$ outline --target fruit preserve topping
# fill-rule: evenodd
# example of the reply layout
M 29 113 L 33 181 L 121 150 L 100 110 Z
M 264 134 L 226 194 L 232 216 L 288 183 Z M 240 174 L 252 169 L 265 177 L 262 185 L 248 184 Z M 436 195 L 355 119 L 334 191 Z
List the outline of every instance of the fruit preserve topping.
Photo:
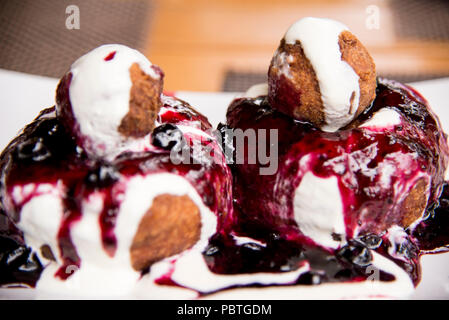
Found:
M 278 133 L 279 169 L 275 175 L 260 175 L 259 170 L 263 163 L 249 164 L 247 157 L 242 164 L 233 164 L 235 206 L 239 207 L 230 223 L 232 228 L 241 232 L 261 228 L 275 232 L 284 240 L 310 246 L 338 252 L 352 243 L 352 239 L 368 235 L 378 235 L 371 239 L 374 244 L 385 238 L 382 245 L 375 250 L 390 257 L 405 268 L 416 284 L 419 280 L 419 264 L 417 259 L 420 246 L 433 248 L 436 244 L 428 244 L 421 238 L 426 232 L 426 227 L 435 228 L 429 213 L 435 211 L 435 205 L 439 203 L 438 208 L 444 207 L 444 200 L 439 200 L 448 159 L 448 151 L 445 134 L 441 130 L 438 119 L 432 114 L 424 100 L 408 87 L 393 81 L 379 79 L 373 104 L 345 128 L 334 133 L 323 132 L 310 123 L 296 120 L 273 109 L 265 95 L 249 98 L 236 99 L 228 109 L 227 122 L 230 129 L 276 129 Z M 389 234 L 399 234 L 394 228 L 402 230 L 405 245 L 396 243 L 385 235 L 386 230 L 391 230 Z M 433 235 L 432 239 L 444 246 L 444 237 Z M 400 254 L 411 250 L 405 248 L 413 248 L 413 254 Z
M 419 248 L 423 253 L 444 252 L 449 250 L 449 186 L 446 181 L 443 186 L 443 190 L 440 197 L 437 202 L 429 206 L 426 212 L 426 216 L 413 231 L 412 235 L 416 238 Z

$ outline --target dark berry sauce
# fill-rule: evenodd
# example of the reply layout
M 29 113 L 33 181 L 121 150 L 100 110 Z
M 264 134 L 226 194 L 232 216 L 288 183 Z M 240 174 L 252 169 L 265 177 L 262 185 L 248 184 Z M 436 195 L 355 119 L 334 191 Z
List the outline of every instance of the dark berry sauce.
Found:
M 337 177 L 345 214 L 346 233 L 350 238 L 358 228 L 363 232 L 379 233 L 394 224 L 401 224 L 402 207 L 395 205 L 393 185 L 405 186 L 413 180 L 416 172 L 422 172 L 424 176 L 431 177 L 430 194 L 430 201 L 435 203 L 441 190 L 448 154 L 445 138 L 436 119 L 430 114 L 426 106 L 418 101 L 402 87 L 395 86 L 395 83 L 380 80 L 376 98 L 371 109 L 360 117 L 367 117 L 382 107 L 393 108 L 409 120 L 386 131 L 370 130 L 362 128 L 352 128 L 332 133 L 323 132 L 306 123 L 295 120 L 271 108 L 266 97 L 236 100 L 230 107 L 227 114 L 228 126 L 234 129 L 278 129 L 279 153 L 279 171 L 274 175 L 259 175 L 260 164 L 250 165 L 245 157 L 244 165 L 231 165 L 234 178 L 234 196 L 239 207 L 246 213 L 239 217 L 234 223 L 239 226 L 246 218 L 259 221 L 267 226 L 274 226 L 287 238 L 300 236 L 296 227 L 292 224 L 293 212 L 292 208 L 294 192 L 301 181 L 303 174 L 297 174 L 302 171 L 309 172 L 320 178 Z M 391 169 L 395 170 L 386 186 L 381 172 Z M 306 170 L 300 160 L 307 157 Z
M 43 267 L 38 259 L 31 249 L 19 243 L 8 237 L 0 236 L 0 287 L 6 286 L 7 287 L 34 287 L 43 269 Z
M 449 186 L 447 182 L 445 182 L 441 196 L 437 202 L 429 207 L 427 211 L 427 217 L 414 229 L 412 234 L 419 246 L 420 251 L 424 253 L 442 252 L 449 251 Z
M 81 213 L 79 203 L 74 199 L 77 195 L 73 194 L 67 196 L 63 201 L 65 210 L 63 214 L 63 218 L 57 235 L 59 251 L 60 250 L 63 262 L 61 268 L 56 272 L 56 276 L 64 280 L 72 274 L 68 270 L 74 267 L 79 268 L 81 264 L 81 260 L 77 252 L 76 247 L 72 241 L 71 232 L 72 226 L 81 219 Z
M 370 274 L 365 269 L 372 264 L 372 256 L 365 243 L 354 240 L 336 252 L 324 250 L 319 247 L 303 243 L 288 241 L 276 234 L 265 230 L 265 239 L 258 238 L 258 242 L 248 242 L 238 245 L 232 236 L 222 233 L 218 233 L 210 239 L 209 245 L 203 253 L 210 270 L 219 274 L 233 274 L 267 272 L 288 272 L 296 270 L 306 264 L 310 266 L 311 271 L 300 276 L 295 284 L 315 284 L 316 277 L 308 277 L 312 274 L 317 275 L 320 283 L 329 282 L 336 282 L 352 280 L 365 280 Z M 383 272 L 382 278 L 392 280 L 391 276 Z

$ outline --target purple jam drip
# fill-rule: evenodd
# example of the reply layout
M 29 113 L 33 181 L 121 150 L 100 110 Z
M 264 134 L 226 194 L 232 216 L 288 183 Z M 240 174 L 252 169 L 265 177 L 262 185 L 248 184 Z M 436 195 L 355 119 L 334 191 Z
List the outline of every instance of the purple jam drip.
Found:
M 71 228 L 76 222 L 80 221 L 82 215 L 76 202 L 69 197 L 64 200 L 65 210 L 57 236 L 59 249 L 62 257 L 62 265 L 55 274 L 55 276 L 63 280 L 67 279 L 73 272 L 81 266 L 81 261 L 71 237 Z
M 99 223 L 101 231 L 102 244 L 105 251 L 110 257 L 114 257 L 117 247 L 117 240 L 114 232 L 118 211 L 120 204 L 117 199 L 119 194 L 113 192 L 112 188 L 115 182 L 120 178 L 120 174 L 113 165 L 100 162 L 96 168 L 88 172 L 84 181 L 87 193 L 97 192 L 101 192 L 104 198 L 103 208 L 99 217 Z
M 24 133 L 15 139 L 6 149 L 2 155 L 1 162 L 3 173 L 6 178 L 5 184 L 8 192 L 12 192 L 11 185 L 23 185 L 27 183 L 50 183 L 54 184 L 58 181 L 63 181 L 68 190 L 63 200 L 65 210 L 58 234 L 58 244 L 64 265 L 57 271 L 56 276 L 65 279 L 72 274 L 65 271 L 71 266 L 80 267 L 80 260 L 72 241 L 70 231 L 73 225 L 81 218 L 79 194 L 83 184 L 78 183 L 86 171 L 81 164 L 86 160 L 83 154 L 78 152 L 74 141 L 57 119 L 48 116 L 54 109 L 47 109 L 36 120 L 25 128 Z M 21 203 L 16 205 L 15 212 L 8 213 L 15 223 L 20 221 L 19 211 L 30 200 L 39 194 L 35 191 Z M 42 153 L 37 147 L 37 141 L 43 145 L 46 151 L 46 157 L 41 157 Z
M 4 286 L 11 287 L 35 287 L 36 283 L 39 278 L 43 268 L 35 253 L 32 252 L 31 249 L 7 236 L 3 236 L 0 232 L 0 288 Z M 0 213 L 0 227 L 2 227 L 4 222 L 2 219 L 3 214 Z
M 104 203 L 104 207 L 100 215 L 99 220 L 100 225 L 101 229 L 101 234 L 103 247 L 106 252 L 110 257 L 114 257 L 117 247 L 117 239 L 114 230 L 116 223 L 118 213 L 119 205 L 116 199 L 112 197 L 111 193 L 109 191 L 106 198 Z
M 113 59 L 116 53 L 116 51 L 113 51 L 109 53 L 104 59 L 104 61 L 109 61 Z

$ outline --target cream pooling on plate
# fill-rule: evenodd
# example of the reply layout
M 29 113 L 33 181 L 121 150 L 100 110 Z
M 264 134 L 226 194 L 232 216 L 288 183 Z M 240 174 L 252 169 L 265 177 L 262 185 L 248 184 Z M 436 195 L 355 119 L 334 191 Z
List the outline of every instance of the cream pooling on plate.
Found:
M 360 92 L 359 77 L 350 65 L 342 59 L 339 44 L 339 35 L 344 31 L 349 30 L 346 26 L 339 22 L 328 19 L 321 19 L 308 17 L 300 20 L 295 23 L 289 28 L 284 37 L 287 44 L 294 44 L 299 40 L 306 56 L 310 62 L 315 72 L 319 84 L 325 117 L 326 125 L 321 130 L 328 131 L 335 131 L 347 124 L 354 118 L 357 109 L 359 105 Z
M 130 75 L 130 69 L 133 64 L 137 63 L 142 71 L 154 79 L 160 80 L 161 75 L 154 70 L 152 64 L 146 57 L 136 50 L 118 44 L 102 45 L 83 56 L 73 63 L 70 70 L 72 77 L 69 90 L 69 95 L 73 113 L 81 135 L 87 139 L 85 148 L 88 153 L 101 157 L 112 158 L 132 144 L 136 145 L 135 140 L 141 140 L 122 136 L 118 129 L 123 119 L 128 113 L 130 109 L 130 92 L 133 84 Z

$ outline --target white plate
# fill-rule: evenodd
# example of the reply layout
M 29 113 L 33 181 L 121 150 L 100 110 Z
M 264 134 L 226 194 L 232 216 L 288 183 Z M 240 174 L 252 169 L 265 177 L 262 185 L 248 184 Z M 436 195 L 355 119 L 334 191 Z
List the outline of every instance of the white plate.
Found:
M 54 105 L 55 89 L 59 80 L 9 71 L 0 69 L 0 99 L 1 103 L 0 114 L 0 149 L 3 149 L 22 127 L 31 121 L 41 109 Z M 417 299 L 449 299 L 449 254 L 426 255 L 421 258 L 422 266 L 422 280 L 412 298 Z M 177 96 L 187 101 L 196 109 L 208 117 L 213 126 L 225 120 L 225 115 L 228 104 L 237 94 L 233 93 L 178 92 Z M 439 115 L 444 131 L 449 133 L 449 78 L 413 83 L 412 86 L 416 89 L 428 100 L 431 108 Z M 26 299 L 35 297 L 32 289 L 20 290 L 8 289 L 0 289 L 0 299 Z

